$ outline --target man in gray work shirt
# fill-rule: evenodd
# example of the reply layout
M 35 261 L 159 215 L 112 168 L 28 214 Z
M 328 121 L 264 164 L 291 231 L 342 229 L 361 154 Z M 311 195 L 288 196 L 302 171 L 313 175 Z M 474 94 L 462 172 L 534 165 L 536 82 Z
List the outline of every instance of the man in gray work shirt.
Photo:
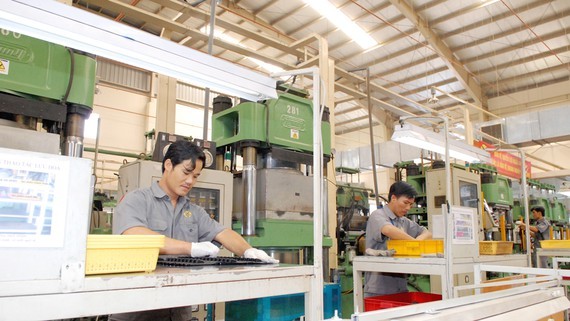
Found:
M 271 263 L 278 263 L 278 261 L 267 255 L 264 251 L 253 248 L 236 232 L 225 227 L 211 218 L 204 209 L 190 202 L 187 195 L 196 182 L 201 173 L 205 160 L 205 154 L 199 146 L 187 141 L 178 141 L 171 144 L 163 160 L 162 167 L 163 174 L 159 182 L 154 182 L 151 187 L 138 189 L 125 195 L 118 205 L 113 218 L 113 234 L 126 234 L 151 235 L 160 234 L 166 236 L 165 246 L 160 249 L 160 254 L 173 254 L 190 255 L 194 257 L 217 256 L 219 248 L 211 242 L 216 241 L 236 255 L 259 259 Z M 189 321 L 191 317 L 191 307 L 175 308 L 110 315 L 109 321 Z
M 420 240 L 431 239 L 432 235 L 427 229 L 412 221 L 405 216 L 413 204 L 417 193 L 411 185 L 403 181 L 399 181 L 391 185 L 388 197 L 389 203 L 382 208 L 372 212 L 367 222 L 366 237 L 366 248 L 371 248 L 377 250 L 387 250 L 387 246 L 386 242 L 390 239 L 397 240 Z M 404 292 L 408 292 L 406 274 L 373 272 L 365 272 L 365 279 L 364 296 L 367 297 Z
M 535 221 L 535 226 L 529 226 L 530 234 L 533 238 L 534 242 L 533 241 L 534 249 L 532 252 L 532 266 L 537 267 L 548 268 L 548 257 L 544 256 L 541 256 L 540 261 L 540 266 L 537 266 L 537 248 L 541 248 L 540 240 L 550 240 L 550 228 L 551 224 L 545 217 L 545 208 L 542 206 L 534 206 L 531 210 L 533 217 Z M 520 225 L 520 229 L 525 230 L 526 226 L 523 221 L 521 216 Z

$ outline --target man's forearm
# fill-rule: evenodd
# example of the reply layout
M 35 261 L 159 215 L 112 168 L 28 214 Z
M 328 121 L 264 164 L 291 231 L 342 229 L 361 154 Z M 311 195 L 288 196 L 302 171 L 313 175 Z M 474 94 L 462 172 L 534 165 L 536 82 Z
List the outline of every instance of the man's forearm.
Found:
M 415 238 L 418 240 L 425 240 L 430 239 L 432 238 L 432 234 L 429 230 L 425 230 L 425 231 L 421 233 L 418 237 Z
M 215 240 L 221 243 L 226 249 L 235 254 L 241 257 L 247 249 L 251 248 L 251 247 L 240 234 L 230 229 L 226 229 L 218 234 L 215 238 Z
M 391 239 L 398 240 L 413 240 L 414 238 L 402 230 L 392 225 L 386 225 L 382 228 L 381 233 L 387 236 Z
M 167 237 L 165 237 L 165 243 L 164 247 L 160 248 L 159 254 L 165 254 L 176 255 L 174 254 L 190 255 L 191 249 L 191 243 Z M 161 235 L 160 233 L 153 231 L 146 227 L 140 226 L 138 227 L 133 227 L 126 230 L 121 234 L 125 235 Z

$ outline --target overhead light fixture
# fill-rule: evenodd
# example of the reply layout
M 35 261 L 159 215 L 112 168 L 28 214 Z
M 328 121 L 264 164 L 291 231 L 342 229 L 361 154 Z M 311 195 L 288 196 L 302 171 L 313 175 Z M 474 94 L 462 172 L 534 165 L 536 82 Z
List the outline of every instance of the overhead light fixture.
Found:
M 428 98 L 428 103 L 432 104 L 436 104 L 439 100 L 437 97 L 436 92 L 436 90 L 433 86 L 430 91 L 431 93 L 431 95 L 429 99 Z
M 361 28 L 353 21 L 327 0 L 305 0 L 306 3 L 319 13 L 325 17 L 348 36 L 358 44 L 361 48 L 365 50 L 377 45 L 377 41 L 373 39 L 370 35 Z
M 399 142 L 434 152 L 443 155 L 445 154 L 445 139 L 442 135 L 408 123 L 396 125 L 394 132 L 391 139 Z M 490 155 L 487 151 L 480 149 L 459 141 L 449 140 L 449 157 L 459 159 L 469 163 L 480 162 L 490 162 Z
M 7 0 L 2 2 L 2 10 L 0 10 L 0 28 L 76 49 L 175 78 L 185 82 L 255 101 L 262 99 L 276 97 L 276 80 L 270 77 L 224 60 L 125 25 L 56 1 L 34 0 Z

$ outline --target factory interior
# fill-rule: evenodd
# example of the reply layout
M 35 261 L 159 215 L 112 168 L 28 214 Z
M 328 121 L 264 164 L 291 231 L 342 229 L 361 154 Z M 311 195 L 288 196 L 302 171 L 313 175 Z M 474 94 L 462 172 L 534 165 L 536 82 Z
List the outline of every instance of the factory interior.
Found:
M 0 320 L 137 320 L 148 311 L 171 311 L 168 318 L 149 317 L 143 320 L 218 321 L 542 320 L 570 321 L 570 35 L 570 0 L 3 0 L 0 18 L 0 262 Z M 152 233 L 129 235 L 117 225 L 136 193 L 162 187 L 178 166 L 168 147 L 184 140 L 203 150 L 202 171 L 192 158 L 192 185 L 180 195 L 192 208 L 179 213 L 188 219 L 204 220 L 224 231 L 210 236 L 198 226 L 196 239 L 179 238 L 163 231 L 194 228 L 175 223 L 161 230 L 138 223 Z M 375 277 L 389 276 L 403 280 L 403 290 L 393 291 L 390 283 L 379 283 L 381 292 L 373 291 Z M 229 231 L 248 244 L 243 252 L 218 237 Z M 192 247 L 189 254 L 172 253 L 166 250 L 175 241 Z M 213 254 L 196 255 L 199 242 L 216 248 Z M 402 181 L 414 194 L 392 192 Z M 406 207 L 402 213 L 395 210 L 401 200 Z

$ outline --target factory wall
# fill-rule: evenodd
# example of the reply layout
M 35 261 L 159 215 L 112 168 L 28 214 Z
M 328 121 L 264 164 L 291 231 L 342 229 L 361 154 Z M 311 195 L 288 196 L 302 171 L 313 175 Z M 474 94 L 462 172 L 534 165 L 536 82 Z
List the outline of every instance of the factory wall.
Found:
M 344 133 L 336 136 L 336 144 L 335 146 L 337 151 L 341 151 L 350 150 L 362 146 L 370 146 L 370 140 L 369 129 L 368 128 L 348 133 Z M 373 127 L 374 139 L 375 143 L 386 141 L 386 125 L 378 125 Z
M 370 146 L 370 138 L 369 129 L 362 129 L 360 130 L 336 136 L 336 152 L 358 149 L 356 148 L 360 147 Z M 390 184 L 394 181 L 394 172 L 392 169 L 378 166 L 377 171 L 378 191 L 380 195 L 387 195 Z M 366 188 L 374 189 L 374 179 L 372 170 L 362 170 L 361 174 L 346 175 L 348 174 L 337 175 L 337 180 L 347 182 L 363 182 Z M 373 127 L 373 137 L 375 145 L 382 142 L 389 140 L 388 133 L 389 131 L 385 124 L 381 124 Z
M 148 93 L 139 92 L 116 87 L 101 82 L 94 100 L 93 113 L 99 114 L 100 123 L 98 150 L 119 152 L 136 155 L 146 152 L 144 133 L 147 131 L 147 123 L 150 118 L 148 108 L 150 100 Z M 137 158 L 111 155 L 101 152 L 97 156 L 97 189 L 116 191 L 118 187 L 116 173 L 124 161 L 129 162 Z M 85 138 L 84 143 L 86 148 L 95 148 L 96 138 Z M 94 152 L 84 152 L 84 157 L 94 159 Z

